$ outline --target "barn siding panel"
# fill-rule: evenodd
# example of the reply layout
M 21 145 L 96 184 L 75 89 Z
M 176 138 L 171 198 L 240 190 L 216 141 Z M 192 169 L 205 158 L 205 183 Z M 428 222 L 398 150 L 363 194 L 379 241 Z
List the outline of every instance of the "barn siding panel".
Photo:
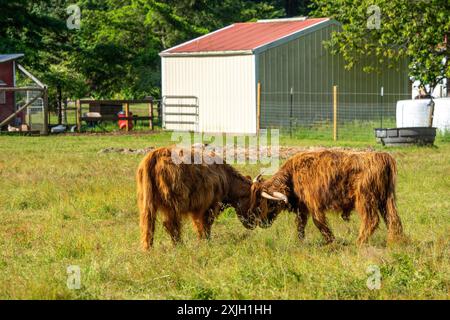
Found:
M 8 61 L 6 62 L 0 63 L 0 79 L 7 85 L 5 86 L 13 87 L 15 86 L 14 79 L 14 61 Z M 5 92 L 5 103 L 0 105 L 0 121 L 2 121 L 12 114 L 15 110 L 15 103 L 14 92 Z
M 254 56 L 250 55 L 239 56 L 163 57 L 162 62 L 163 78 L 162 89 L 163 95 L 182 95 L 197 96 L 199 100 L 199 130 L 205 132 L 256 133 L 256 102 L 255 69 Z M 166 125 L 166 129 L 181 130 L 188 130 L 188 125 Z
M 323 41 L 330 39 L 332 31 L 338 31 L 337 25 L 329 25 L 274 48 L 269 49 L 259 54 L 259 80 L 262 86 L 261 127 L 289 127 L 292 120 L 295 125 L 307 125 L 324 122 L 329 123 L 332 118 L 332 85 L 338 85 L 339 97 L 339 119 L 359 119 L 364 120 L 379 119 L 381 112 L 386 117 L 392 117 L 395 113 L 395 104 L 397 100 L 408 98 L 411 92 L 408 75 L 407 61 L 400 61 L 396 69 L 384 68 L 381 74 L 366 74 L 359 65 L 347 71 L 344 67 L 344 59 L 338 55 L 332 55 L 330 51 L 324 48 Z M 289 92 L 292 86 L 294 90 L 293 105 L 293 119 L 289 118 L 290 103 Z M 379 93 L 383 85 L 385 94 L 381 102 Z

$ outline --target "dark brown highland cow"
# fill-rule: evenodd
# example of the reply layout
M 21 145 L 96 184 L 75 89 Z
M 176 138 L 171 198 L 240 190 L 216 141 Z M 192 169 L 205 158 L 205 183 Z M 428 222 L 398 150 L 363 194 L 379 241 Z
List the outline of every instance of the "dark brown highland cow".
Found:
M 200 239 L 209 238 L 212 224 L 224 205 L 230 205 L 234 207 L 239 218 L 246 228 L 252 229 L 257 224 L 251 217 L 247 216 L 249 207 L 251 179 L 240 175 L 232 166 L 225 164 L 212 163 L 213 158 L 203 159 L 201 153 L 171 148 L 160 148 L 151 152 L 142 160 L 137 171 L 137 190 L 140 215 L 141 242 L 144 250 L 148 250 L 153 244 L 154 231 L 157 211 L 161 212 L 163 216 L 163 224 L 166 230 L 170 235 L 174 244 L 181 240 L 181 229 L 182 217 L 190 215 L 196 228 Z M 194 156 L 201 160 L 201 164 L 194 164 Z M 171 158 L 174 151 L 175 158 Z
M 334 237 L 327 223 L 325 212 L 330 210 L 342 213 L 342 217 L 347 220 L 352 210 L 356 209 L 361 219 L 361 224 L 357 241 L 359 245 L 365 243 L 379 225 L 380 214 L 388 228 L 389 240 L 393 240 L 402 236 L 402 225 L 396 209 L 395 196 L 396 162 L 389 154 L 380 152 L 357 152 L 324 150 L 324 151 L 301 152 L 290 158 L 273 177 L 266 181 L 262 182 L 256 179 L 252 187 L 251 212 L 258 212 L 261 227 L 269 227 L 280 211 L 286 207 L 295 212 L 297 216 L 298 237 L 304 239 L 304 232 L 309 214 L 328 244 L 333 241 Z

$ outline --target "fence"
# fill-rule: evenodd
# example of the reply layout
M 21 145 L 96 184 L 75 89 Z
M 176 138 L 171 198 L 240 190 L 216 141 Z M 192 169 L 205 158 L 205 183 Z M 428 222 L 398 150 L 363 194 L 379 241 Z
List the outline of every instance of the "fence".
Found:
M 161 127 L 161 100 L 151 100 L 152 103 L 149 105 L 150 100 L 127 100 L 129 103 L 122 103 L 121 100 L 110 101 L 92 100 L 79 100 L 75 101 L 69 100 L 65 100 L 60 107 L 50 113 L 49 118 L 49 125 L 52 127 L 59 124 L 66 126 L 70 131 L 114 131 L 119 130 L 118 121 L 127 119 L 133 122 L 133 130 L 146 130 Z M 87 116 L 92 112 L 100 113 L 100 117 L 95 119 L 88 119 Z M 131 116 L 119 118 L 117 114 L 120 111 L 127 112 L 127 108 Z M 112 112 L 110 107 L 119 103 L 119 107 L 116 112 Z M 99 126 L 90 126 L 89 122 L 99 122 Z M 110 114 L 103 115 L 104 111 Z M 84 109 L 80 108 L 83 103 Z M 80 101 L 80 105 L 76 104 Z
M 327 92 L 302 92 L 291 90 L 280 92 L 261 92 L 260 121 L 261 128 L 279 128 L 284 134 L 288 134 L 293 137 L 304 138 L 340 139 L 353 140 L 365 140 L 374 136 L 374 129 L 384 127 L 396 127 L 396 105 L 399 100 L 411 99 L 411 94 L 388 92 L 380 87 L 380 93 L 340 92 L 338 87 L 333 87 Z
M 15 100 L 17 110 L 23 105 L 27 105 L 24 110 L 17 114 L 13 121 L 9 122 L 13 126 L 20 127 L 20 131 L 24 129 L 19 126 L 24 125 L 28 126 L 27 127 L 26 131 L 33 133 L 47 134 L 47 122 L 45 102 L 42 94 L 40 91 L 32 90 L 18 90 L 15 94 L 14 98 Z

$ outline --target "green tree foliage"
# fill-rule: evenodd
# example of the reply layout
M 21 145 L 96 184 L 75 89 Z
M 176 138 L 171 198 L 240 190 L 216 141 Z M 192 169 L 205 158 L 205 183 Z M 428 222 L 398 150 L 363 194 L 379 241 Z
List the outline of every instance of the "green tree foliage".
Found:
M 0 53 L 25 52 L 24 64 L 44 82 L 49 85 L 51 107 L 56 105 L 57 87 L 63 91 L 63 98 L 76 98 L 90 96 L 101 98 L 112 98 L 117 97 L 138 98 L 150 95 L 158 96 L 160 84 L 160 63 L 159 52 L 165 49 L 235 22 L 254 21 L 258 19 L 268 19 L 307 13 L 309 0 L 77 0 L 39 0 L 35 1 L 23 0 L 0 0 Z M 68 6 L 75 3 L 81 8 L 81 28 L 69 30 L 65 24 L 69 16 L 66 10 Z
M 450 77 L 450 65 L 448 59 L 450 52 L 450 2 L 439 0 L 418 0 L 412 1 L 390 0 L 314 0 L 317 8 L 316 15 L 330 16 L 342 23 L 342 32 L 336 33 L 328 44 L 334 51 L 343 54 L 349 68 L 366 56 L 376 56 L 381 63 L 393 63 L 403 58 L 408 58 L 410 62 L 410 74 L 413 79 L 420 81 L 422 87 L 429 85 L 429 93 L 444 77 Z M 377 8 L 372 5 L 378 6 L 380 14 L 380 21 L 379 28 L 367 27 L 376 22 L 372 19 L 377 19 Z M 376 65 L 368 65 L 365 70 L 370 71 L 376 70 Z

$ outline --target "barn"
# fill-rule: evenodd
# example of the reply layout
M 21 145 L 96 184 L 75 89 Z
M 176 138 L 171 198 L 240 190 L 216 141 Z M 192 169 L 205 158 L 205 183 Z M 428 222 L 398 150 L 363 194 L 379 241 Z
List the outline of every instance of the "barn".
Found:
M 300 18 L 265 20 L 246 23 L 237 23 L 161 52 L 162 70 L 163 122 L 165 129 L 198 131 L 216 133 L 221 132 L 255 134 L 258 128 L 283 127 L 292 126 L 293 118 L 297 124 L 326 121 L 332 117 L 333 86 L 338 86 L 340 94 L 339 99 L 342 116 L 349 115 L 356 117 L 379 117 L 377 107 L 380 101 L 380 88 L 383 87 L 384 104 L 392 105 L 391 112 L 395 112 L 395 101 L 410 97 L 411 91 L 407 61 L 399 61 L 397 68 L 380 67 L 379 62 L 373 61 L 382 71 L 375 75 L 364 72 L 362 67 L 356 66 L 349 70 L 345 69 L 343 58 L 332 53 L 324 47 L 324 41 L 330 39 L 332 32 L 338 32 L 340 27 L 337 21 L 327 18 Z
M 0 87 L 15 87 L 16 83 L 16 76 L 15 72 L 16 68 L 16 60 L 24 56 L 21 54 L 0 54 Z M 0 122 L 12 114 L 15 110 L 15 97 L 14 92 L 10 92 L 0 91 Z

